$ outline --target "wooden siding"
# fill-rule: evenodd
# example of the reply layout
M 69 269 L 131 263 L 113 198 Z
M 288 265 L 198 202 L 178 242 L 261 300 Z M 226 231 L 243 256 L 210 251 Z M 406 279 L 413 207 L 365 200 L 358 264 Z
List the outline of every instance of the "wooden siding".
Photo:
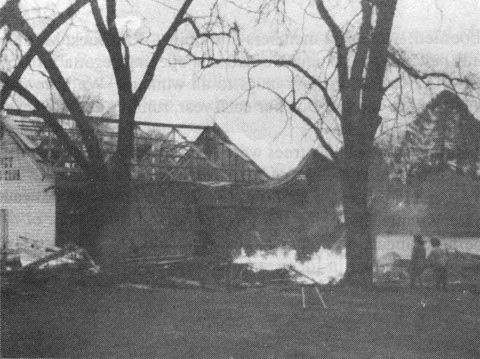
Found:
M 53 189 L 53 180 L 45 176 L 35 162 L 35 158 L 26 150 L 22 149 L 9 132 L 5 131 L 0 141 L 0 161 L 4 167 L 0 169 L 2 173 L 0 181 L 0 208 L 8 210 L 8 227 L 9 247 L 14 247 L 24 237 L 34 240 L 38 245 L 51 246 L 55 244 L 55 197 Z M 5 171 L 20 170 L 20 180 L 6 180 Z

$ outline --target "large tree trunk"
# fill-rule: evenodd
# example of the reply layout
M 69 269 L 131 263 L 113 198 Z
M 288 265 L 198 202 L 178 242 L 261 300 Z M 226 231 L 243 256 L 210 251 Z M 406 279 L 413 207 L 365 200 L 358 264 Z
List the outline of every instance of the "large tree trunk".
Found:
M 354 143 L 346 143 L 343 166 L 341 166 L 341 175 L 342 193 L 344 208 L 346 232 L 346 245 L 347 267 L 344 279 L 346 283 L 357 285 L 371 285 L 373 278 L 373 241 L 371 231 L 371 217 L 368 204 L 368 192 L 369 168 L 371 149 L 364 141 L 354 141 Z
M 136 109 L 130 105 L 123 105 L 120 109 L 120 113 L 118 133 L 117 148 L 114 159 L 113 178 L 116 182 L 126 183 L 131 179 L 132 162 L 134 154 L 134 138 L 135 116 Z

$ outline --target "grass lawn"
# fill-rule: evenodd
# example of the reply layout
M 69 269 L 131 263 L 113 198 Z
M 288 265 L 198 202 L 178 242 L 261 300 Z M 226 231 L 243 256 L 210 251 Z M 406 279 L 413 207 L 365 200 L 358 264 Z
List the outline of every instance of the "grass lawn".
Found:
M 333 288 L 323 293 L 329 309 L 322 308 L 312 288 L 307 288 L 307 309 L 302 309 L 300 288 L 290 285 L 273 285 L 242 290 L 154 288 L 148 289 L 120 286 L 115 282 L 104 281 L 100 283 L 59 283 L 34 289 L 24 289 L 22 293 L 2 293 L 1 312 L 1 357 L 76 357 L 115 358 L 129 357 L 174 358 L 404 358 L 480 358 L 480 295 L 458 290 L 442 293 L 433 291 L 395 288 L 376 288 L 369 290 Z

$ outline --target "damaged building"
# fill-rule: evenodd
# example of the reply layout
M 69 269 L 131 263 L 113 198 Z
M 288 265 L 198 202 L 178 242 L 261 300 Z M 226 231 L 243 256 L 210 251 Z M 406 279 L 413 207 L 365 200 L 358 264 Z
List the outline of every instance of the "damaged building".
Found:
M 51 167 L 35 151 L 36 145 L 17 128 L 13 122 L 2 119 L 0 123 L 0 226 L 3 249 L 20 246 L 25 242 L 44 247 L 55 245 L 56 223 L 56 206 L 54 182 L 54 174 Z
M 332 160 L 313 149 L 289 172 L 279 178 L 272 179 L 245 153 L 237 146 L 217 124 L 211 126 L 141 123 L 136 130 L 134 161 L 132 165 L 132 181 L 127 191 L 112 184 L 98 193 L 83 179 L 81 171 L 63 151 L 58 151 L 51 133 L 43 127 L 43 120 L 23 114 L 19 117 L 9 116 L 8 122 L 14 124 L 16 136 L 29 141 L 28 156 L 34 156 L 38 164 L 50 169 L 52 176 L 40 176 L 44 182 L 44 195 L 51 198 L 53 219 L 48 237 L 51 243 L 61 247 L 71 242 L 86 248 L 103 264 L 144 258 L 200 256 L 210 254 L 224 257 L 241 248 L 251 251 L 258 249 L 271 249 L 285 244 L 295 248 L 301 256 L 310 254 L 321 246 L 332 246 L 342 239 L 341 197 L 338 169 Z M 103 119 L 97 129 L 102 139 L 102 147 L 108 160 L 113 154 L 116 142 L 115 133 L 109 125 L 113 120 Z M 381 185 L 388 176 L 384 167 L 374 163 L 374 177 L 379 189 L 373 197 L 377 207 L 381 206 Z M 72 121 L 67 118 L 62 123 L 72 135 L 76 129 L 71 126 Z M 38 212 L 23 217 L 24 221 L 38 217 Z M 9 237 L 18 236 L 10 223 Z
M 277 237 L 278 226 L 291 206 L 281 192 L 265 187 L 272 179 L 233 142 L 219 126 L 164 125 L 138 128 L 135 137 L 135 157 L 132 166 L 132 182 L 126 196 L 119 195 L 119 189 L 112 185 L 102 190 L 106 193 L 100 194 L 94 191 L 72 159 L 62 151 L 55 137 L 33 113 L 16 111 L 2 119 L 2 127 L 8 135 L 3 139 L 15 138 L 16 151 L 29 158 L 39 171 L 38 177 L 42 184 L 42 195 L 50 198 L 49 216 L 44 217 L 41 225 L 49 224 L 49 232 L 42 237 L 45 243 L 59 246 L 74 243 L 87 248 L 95 255 L 105 261 L 138 256 L 181 256 L 202 255 L 243 244 L 252 238 L 261 242 L 270 241 L 269 237 Z M 11 239 L 21 236 L 37 241 L 39 224 L 30 219 L 42 216 L 40 206 L 30 206 L 32 213 L 21 215 L 22 221 L 5 223 L 3 231 Z M 95 128 L 101 133 L 102 147 L 108 160 L 113 154 L 115 138 L 107 120 Z M 72 120 L 67 117 L 59 119 L 70 136 L 75 137 L 75 128 Z M 30 221 L 37 232 L 18 234 L 17 230 Z M 6 188 L 5 194 L 15 202 L 22 202 L 21 194 Z M 10 209 L 10 218 L 20 212 Z M 157 127 L 162 127 L 162 131 L 150 131 Z M 272 218 L 280 219 L 274 225 Z M 31 204 L 36 201 L 26 200 Z M 273 235 L 266 235 L 269 230 Z

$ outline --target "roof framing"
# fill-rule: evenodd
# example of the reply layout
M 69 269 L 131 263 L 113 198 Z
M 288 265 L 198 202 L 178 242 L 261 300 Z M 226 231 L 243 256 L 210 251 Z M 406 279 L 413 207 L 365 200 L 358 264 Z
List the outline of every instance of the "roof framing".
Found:
M 136 126 L 142 126 L 159 127 L 168 128 L 191 129 L 204 130 L 212 127 L 213 126 L 181 124 L 169 123 L 151 122 L 143 121 L 135 121 Z M 5 109 L 6 113 L 13 116 L 26 117 L 36 117 L 40 118 L 42 117 L 38 111 L 25 110 L 15 109 Z M 97 116 L 85 116 L 88 120 L 92 120 L 101 122 L 105 123 L 118 124 L 120 120 L 107 117 Z M 73 120 L 75 119 L 69 114 L 61 113 L 56 113 L 54 112 L 50 114 L 56 119 Z

